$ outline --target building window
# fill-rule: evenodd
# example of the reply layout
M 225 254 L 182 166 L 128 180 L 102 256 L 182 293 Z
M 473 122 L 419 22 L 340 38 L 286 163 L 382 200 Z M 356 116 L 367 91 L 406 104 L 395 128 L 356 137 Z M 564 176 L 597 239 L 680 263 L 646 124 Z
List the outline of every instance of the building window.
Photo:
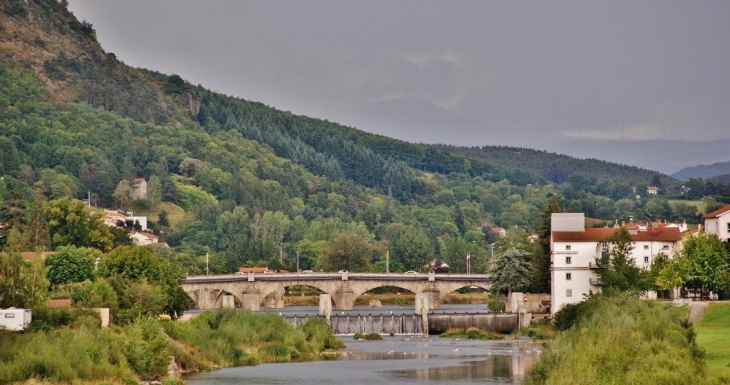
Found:
M 730 232 L 730 222 L 728 223 L 727 224 L 727 231 Z
M 643 249 L 644 247 L 644 250 L 648 250 L 649 248 L 649 246 L 648 245 L 644 245 Z
M 650 257 L 646 256 L 644 258 L 644 263 L 649 263 L 649 258 Z
M 566 251 L 570 251 L 571 249 L 571 245 L 566 245 L 565 248 Z
M 566 258 L 565 263 L 567 264 L 571 264 L 572 262 L 572 260 L 570 256 L 566 256 Z
M 570 281 L 572 278 L 572 273 L 566 273 L 566 280 Z
M 566 297 L 572 297 L 572 289 L 566 289 Z

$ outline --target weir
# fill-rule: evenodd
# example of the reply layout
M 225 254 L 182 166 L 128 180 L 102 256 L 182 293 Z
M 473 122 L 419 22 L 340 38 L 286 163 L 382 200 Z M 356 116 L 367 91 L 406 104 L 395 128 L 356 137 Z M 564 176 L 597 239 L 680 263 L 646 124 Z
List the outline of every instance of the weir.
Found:
M 333 314 L 329 320 L 334 334 L 341 335 L 360 333 L 366 334 L 370 333 L 387 334 L 425 334 L 423 327 L 424 323 L 421 315 L 409 314 L 375 315 L 341 315 Z M 440 334 L 448 330 L 457 328 L 466 329 L 472 327 L 502 333 L 509 333 L 519 328 L 519 315 L 515 313 L 481 313 L 439 314 L 429 313 L 427 316 L 428 334 Z M 284 316 L 285 320 L 296 326 L 304 323 L 309 317 L 326 318 L 322 316 Z

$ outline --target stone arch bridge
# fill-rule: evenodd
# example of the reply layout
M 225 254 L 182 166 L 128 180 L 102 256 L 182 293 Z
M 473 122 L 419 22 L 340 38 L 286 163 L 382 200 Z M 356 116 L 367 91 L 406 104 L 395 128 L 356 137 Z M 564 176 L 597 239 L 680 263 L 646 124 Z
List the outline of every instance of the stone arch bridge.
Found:
M 214 309 L 233 306 L 232 296 L 238 299 L 246 309 L 259 312 L 262 301 L 266 308 L 284 308 L 285 287 L 303 285 L 316 288 L 331 296 L 336 310 L 352 310 L 357 297 L 375 288 L 387 286 L 397 287 L 410 291 L 427 299 L 429 309 L 437 309 L 441 298 L 450 293 L 461 288 L 474 286 L 490 290 L 490 279 L 488 275 L 440 274 L 386 274 L 364 273 L 296 273 L 256 274 L 243 275 L 189 276 L 182 286 L 183 290 L 195 301 L 199 309 Z

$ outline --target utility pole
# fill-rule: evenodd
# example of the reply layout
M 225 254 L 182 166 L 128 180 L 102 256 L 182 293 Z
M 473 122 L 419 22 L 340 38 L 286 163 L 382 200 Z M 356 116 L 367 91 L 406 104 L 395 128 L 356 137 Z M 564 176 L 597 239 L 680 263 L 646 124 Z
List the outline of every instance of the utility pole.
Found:
M 494 252 L 493 254 L 495 243 L 491 243 L 490 245 L 491 253 L 491 261 L 490 270 L 493 270 L 494 268 Z
M 206 253 L 206 276 L 210 275 L 209 274 L 209 253 Z
M 299 264 L 299 252 L 297 249 L 296 254 L 296 259 L 297 269 L 297 273 L 301 272 L 300 271 Z
M 389 250 L 386 250 L 386 274 L 389 274 Z

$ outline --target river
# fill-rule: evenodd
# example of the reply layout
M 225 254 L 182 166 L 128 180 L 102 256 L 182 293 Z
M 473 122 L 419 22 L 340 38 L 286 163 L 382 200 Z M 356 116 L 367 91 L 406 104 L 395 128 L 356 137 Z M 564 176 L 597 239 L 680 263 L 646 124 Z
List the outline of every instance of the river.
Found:
M 260 384 L 292 384 L 303 385 L 346 384 L 350 385 L 367 384 L 473 384 L 486 382 L 492 384 L 520 384 L 530 367 L 538 360 L 543 344 L 529 340 L 482 341 L 441 338 L 437 336 L 420 336 L 384 336 L 382 341 L 355 341 L 352 336 L 338 336 L 348 346 L 327 360 L 287 363 L 264 364 L 256 366 L 228 368 L 190 375 L 185 378 L 187 385 Z

